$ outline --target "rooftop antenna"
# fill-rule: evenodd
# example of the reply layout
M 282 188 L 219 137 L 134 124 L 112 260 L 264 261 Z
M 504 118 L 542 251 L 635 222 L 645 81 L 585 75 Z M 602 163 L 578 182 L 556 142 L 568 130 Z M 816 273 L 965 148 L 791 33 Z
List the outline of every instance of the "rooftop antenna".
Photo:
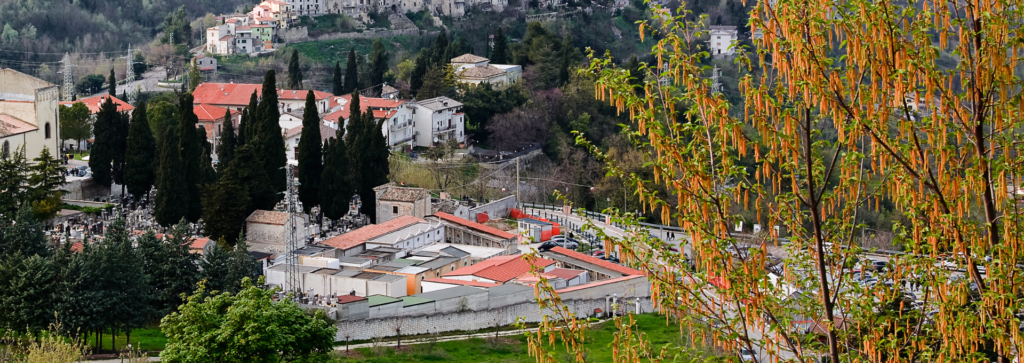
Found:
M 285 229 L 287 234 L 286 251 L 286 271 L 285 292 L 294 292 L 296 296 L 292 297 L 297 301 L 300 299 L 301 285 L 299 278 L 299 266 L 298 255 L 296 251 L 299 247 L 299 242 L 297 237 L 299 205 L 297 198 L 297 187 L 293 173 L 293 165 L 287 165 L 286 168 L 288 185 L 285 199 L 288 216 L 288 221 Z
M 71 62 L 69 53 L 66 53 L 61 62 L 62 64 L 62 69 L 58 73 L 63 74 L 62 99 L 67 102 L 71 102 L 74 96 L 73 73 L 72 68 L 78 65 L 72 65 Z

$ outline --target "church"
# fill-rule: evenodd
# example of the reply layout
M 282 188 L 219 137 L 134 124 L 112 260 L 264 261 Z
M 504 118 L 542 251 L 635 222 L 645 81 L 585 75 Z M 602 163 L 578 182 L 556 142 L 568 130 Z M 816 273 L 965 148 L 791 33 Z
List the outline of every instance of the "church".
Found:
M 58 113 L 60 90 L 58 86 L 28 75 L 9 69 L 0 69 L 0 156 L 7 157 L 24 146 L 26 158 L 30 160 L 38 156 L 45 146 L 49 149 L 52 156 L 60 155 L 59 140 Z

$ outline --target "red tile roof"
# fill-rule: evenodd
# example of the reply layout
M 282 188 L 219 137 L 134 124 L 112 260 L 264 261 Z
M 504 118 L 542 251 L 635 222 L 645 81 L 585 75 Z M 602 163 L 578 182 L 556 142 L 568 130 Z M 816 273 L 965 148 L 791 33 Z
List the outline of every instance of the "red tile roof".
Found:
M 224 108 L 207 104 L 202 104 L 200 105 L 194 106 L 194 112 L 200 122 L 216 122 L 223 121 L 225 113 L 229 111 L 229 109 Z M 234 110 L 230 110 L 231 116 L 233 117 L 241 112 Z
M 219 39 L 219 41 L 225 41 L 229 40 L 233 38 L 233 35 L 225 35 L 225 36 Z
M 190 243 L 190 248 L 193 249 L 200 249 L 204 248 L 206 244 L 210 241 L 210 238 L 204 237 L 200 237 L 202 238 L 197 238 L 193 239 Z
M 555 292 L 560 294 L 569 292 L 576 291 L 599 286 L 634 279 L 644 277 L 641 275 L 631 275 L 627 276 L 603 280 L 598 281 L 589 283 L 588 284 L 578 285 L 560 290 L 558 290 Z
M 364 243 L 369 240 L 419 222 L 427 222 L 422 219 L 411 216 L 401 216 L 381 224 L 365 226 L 355 230 L 326 240 L 320 243 L 344 250 L 350 249 Z
M 309 91 L 310 90 L 278 90 L 278 96 L 279 100 L 305 100 Z M 332 96 L 330 93 L 319 91 L 313 91 L 315 100 L 322 100 Z
M 556 246 L 556 247 L 550 249 L 549 251 L 564 255 L 574 259 L 582 261 L 591 264 L 596 265 L 627 275 L 644 275 L 644 273 L 638 270 L 624 266 L 605 260 L 600 259 L 595 257 L 577 252 L 561 247 Z
M 451 279 L 439 278 L 428 279 L 422 280 L 422 282 L 429 282 L 449 284 L 456 285 L 468 286 L 488 288 L 491 287 L 500 286 L 500 284 L 494 283 L 490 283 L 474 281 L 468 281 Z
M 5 137 L 32 131 L 38 130 L 38 127 L 21 120 L 12 116 L 4 114 L 0 114 L 0 128 L 3 132 Z
M 117 106 L 117 110 L 121 112 L 126 112 L 134 110 L 134 107 L 116 97 L 112 97 L 108 95 L 103 95 L 101 96 L 90 97 L 68 102 L 60 102 L 60 104 L 69 106 L 75 103 L 82 103 L 87 106 L 92 114 L 99 113 L 102 102 L 112 99 Z
M 451 223 L 457 224 L 479 232 L 492 235 L 501 239 L 511 239 L 516 237 L 516 235 L 511 233 L 478 223 L 463 219 L 447 213 L 442 212 L 434 213 L 434 216 Z
M 545 273 L 551 275 L 565 279 L 571 279 L 577 277 L 582 274 L 586 273 L 586 271 L 582 270 L 569 269 L 561 268 L 556 268 L 552 270 Z
M 469 275 L 503 283 L 509 281 L 529 272 L 534 266 L 542 268 L 552 265 L 555 261 L 534 257 L 530 257 L 523 255 L 515 255 L 513 256 L 498 256 L 478 263 L 474 265 L 461 268 L 443 275 L 444 276 L 465 276 Z
M 258 98 L 261 94 L 262 85 L 258 84 L 209 83 L 201 83 L 193 92 L 194 100 L 194 104 L 226 105 L 243 107 L 248 105 L 252 93 L 256 92 Z

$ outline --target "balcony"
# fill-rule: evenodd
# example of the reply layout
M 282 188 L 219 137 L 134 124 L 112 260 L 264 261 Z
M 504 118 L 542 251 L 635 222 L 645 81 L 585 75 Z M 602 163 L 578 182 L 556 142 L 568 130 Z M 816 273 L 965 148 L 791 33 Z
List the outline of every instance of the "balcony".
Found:
M 411 122 L 404 122 L 406 123 L 402 123 L 395 125 L 390 125 L 390 131 L 393 132 L 397 132 L 403 130 L 408 127 L 411 126 Z

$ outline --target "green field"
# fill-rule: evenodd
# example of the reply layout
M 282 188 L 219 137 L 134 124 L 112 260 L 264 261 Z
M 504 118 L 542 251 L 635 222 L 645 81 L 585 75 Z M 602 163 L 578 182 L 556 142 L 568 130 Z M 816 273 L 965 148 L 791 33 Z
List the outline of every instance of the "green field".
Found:
M 336 39 L 332 40 L 288 44 L 283 50 L 277 53 L 290 54 L 292 49 L 296 49 L 305 57 L 319 63 L 333 63 L 338 60 L 345 64 L 349 50 L 354 47 L 359 55 L 369 55 L 374 39 Z M 404 50 L 414 54 L 422 47 L 424 43 L 419 36 L 399 36 L 395 37 L 385 37 L 379 38 L 391 55 L 395 55 Z
M 164 349 L 167 343 L 167 339 L 159 328 L 148 328 L 144 329 L 136 329 L 132 331 L 131 338 L 131 344 L 133 348 L 149 351 L 159 351 Z M 109 351 L 111 347 L 111 341 L 112 337 L 108 332 L 100 337 L 101 345 L 101 349 L 105 351 Z M 125 334 L 121 333 L 116 335 L 115 346 L 118 351 L 127 346 L 128 342 Z M 85 343 L 90 347 L 95 348 L 96 339 L 95 334 L 89 334 L 85 339 Z
M 495 363 L 529 363 L 537 361 L 527 353 L 526 337 L 517 335 L 490 339 L 475 338 L 467 340 L 430 343 L 405 346 L 398 352 L 392 347 L 363 348 L 353 349 L 350 353 L 339 352 L 334 362 L 361 362 L 368 363 L 401 362 L 472 362 Z M 643 332 L 655 351 L 660 351 L 662 347 L 668 347 L 667 352 L 676 351 L 676 358 L 689 358 L 708 357 L 718 354 L 708 350 L 683 352 L 680 346 L 689 348 L 689 334 L 682 336 L 677 325 L 667 325 L 664 317 L 654 314 L 637 315 L 638 330 Z M 606 322 L 585 332 L 587 350 L 586 357 L 588 362 L 605 362 L 613 360 L 611 347 L 616 329 L 614 322 Z M 571 358 L 563 345 L 556 343 L 557 346 L 549 349 L 559 362 L 570 362 Z

